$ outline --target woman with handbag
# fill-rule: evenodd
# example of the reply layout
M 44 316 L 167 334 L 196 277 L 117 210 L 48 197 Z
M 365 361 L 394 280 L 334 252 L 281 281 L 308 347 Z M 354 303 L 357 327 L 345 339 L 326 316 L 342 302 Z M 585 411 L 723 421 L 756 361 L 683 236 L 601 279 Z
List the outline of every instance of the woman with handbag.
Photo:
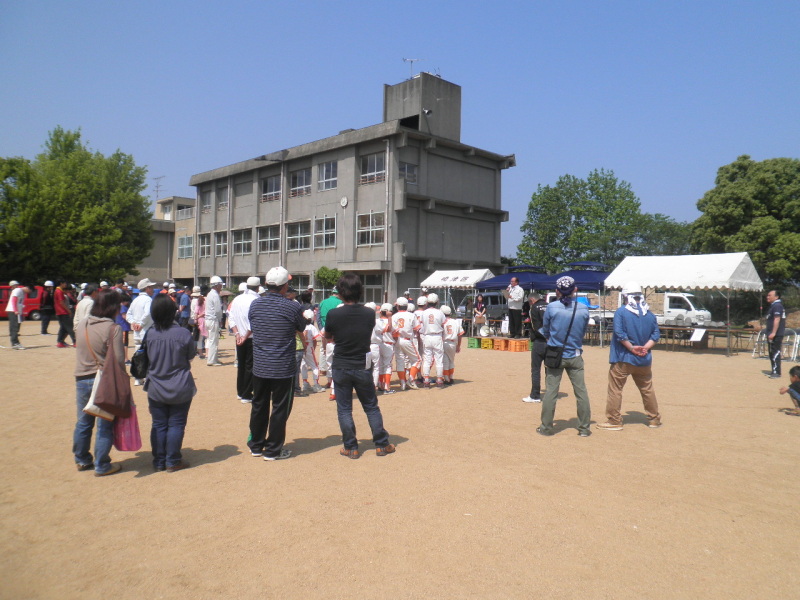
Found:
M 114 290 L 104 290 L 99 293 L 88 317 L 80 321 L 76 330 L 76 367 L 75 371 L 77 407 L 77 420 L 73 437 L 73 451 L 78 471 L 84 471 L 94 468 L 96 477 L 110 475 L 121 470 L 121 464 L 112 464 L 109 455 L 114 440 L 113 422 L 87 414 L 83 410 L 89 402 L 98 372 L 104 365 L 110 341 L 114 348 L 114 356 L 124 371 L 124 355 L 122 329 L 114 322 L 119 311 L 121 296 Z M 92 431 L 97 422 L 97 431 L 95 441 L 95 455 L 94 460 L 90 451 Z
M 152 417 L 151 443 L 154 469 L 158 471 L 176 472 L 190 466 L 182 460 L 181 448 L 191 402 L 197 390 L 191 372 L 190 362 L 197 354 L 195 343 L 189 331 L 174 322 L 175 307 L 168 295 L 160 294 L 152 300 L 151 313 L 154 325 L 147 333 L 147 352 L 149 364 L 144 390 L 147 394 L 150 413 Z
M 478 294 L 475 300 L 474 309 L 474 323 L 475 331 L 478 337 L 481 337 L 480 329 L 486 324 L 486 306 L 484 303 L 482 294 Z

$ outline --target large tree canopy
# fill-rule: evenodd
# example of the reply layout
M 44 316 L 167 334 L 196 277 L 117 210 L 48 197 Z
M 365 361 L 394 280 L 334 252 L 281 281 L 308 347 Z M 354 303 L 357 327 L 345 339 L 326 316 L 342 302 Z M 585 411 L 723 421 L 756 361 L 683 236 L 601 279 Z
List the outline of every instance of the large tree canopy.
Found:
M 640 217 L 640 203 L 627 182 L 617 180 L 613 171 L 593 170 L 585 180 L 569 175 L 560 176 L 555 186 L 539 186 L 532 196 L 525 223 L 521 227 L 523 239 L 517 250 L 517 261 L 545 267 L 550 272 L 556 272 L 570 262 L 581 260 L 591 260 L 613 265 L 622 260 L 637 244 L 637 224 Z
M 60 127 L 51 132 L 44 151 L 32 162 L 22 158 L 0 158 L 0 280 L 15 279 L 32 282 L 60 276 L 72 280 L 98 280 L 135 272 L 135 268 L 149 253 L 153 245 L 148 198 L 141 194 L 145 188 L 146 169 L 136 166 L 131 156 L 118 151 L 107 157 L 86 148 L 82 142 L 80 132 L 65 131 Z
M 787 282 L 800 280 L 800 159 L 778 158 L 756 162 L 744 154 L 734 162 L 719 168 L 715 182 L 716 187 L 708 191 L 696 205 L 703 214 L 693 224 L 692 248 L 701 252 L 748 252 L 763 279 L 770 285 L 779 285 Z

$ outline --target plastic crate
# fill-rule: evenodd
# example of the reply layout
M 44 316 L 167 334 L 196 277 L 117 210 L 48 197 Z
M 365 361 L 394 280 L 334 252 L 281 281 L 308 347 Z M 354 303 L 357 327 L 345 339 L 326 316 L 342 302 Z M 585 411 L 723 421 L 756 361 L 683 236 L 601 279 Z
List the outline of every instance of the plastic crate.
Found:
M 494 350 L 499 350 L 504 351 L 508 350 L 508 346 L 509 340 L 504 338 L 495 338 L 493 341 Z
M 469 337 L 467 341 L 467 347 L 470 348 L 480 348 L 481 346 L 481 340 L 478 338 Z
M 491 338 L 482 338 L 480 341 L 481 345 L 479 346 L 483 349 L 492 349 L 494 348 L 493 341 Z
M 509 340 L 508 344 L 509 344 L 508 350 L 511 352 L 525 352 L 529 351 L 528 344 L 530 340 Z

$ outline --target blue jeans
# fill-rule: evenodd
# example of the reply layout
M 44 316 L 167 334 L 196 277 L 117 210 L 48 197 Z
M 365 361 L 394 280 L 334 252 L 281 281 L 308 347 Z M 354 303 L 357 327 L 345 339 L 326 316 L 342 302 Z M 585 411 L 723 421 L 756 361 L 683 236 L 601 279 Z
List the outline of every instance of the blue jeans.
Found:
M 334 369 L 332 370 L 337 408 L 337 414 L 342 434 L 344 448 L 349 450 L 358 449 L 358 441 L 356 435 L 356 429 L 352 415 L 353 404 L 352 399 L 354 389 L 366 415 L 373 435 L 373 440 L 376 447 L 386 447 L 389 443 L 388 432 L 384 429 L 381 411 L 379 407 L 371 371 L 362 369 Z
M 154 468 L 159 469 L 180 465 L 182 458 L 181 449 L 191 401 L 179 404 L 168 404 L 160 402 L 148 397 L 149 411 L 152 417 L 152 425 L 150 437 Z
M 94 378 L 76 381 L 77 420 L 73 437 L 73 450 L 76 464 L 87 465 L 94 463 L 96 473 L 103 473 L 109 471 L 111 461 L 109 455 L 114 440 L 113 423 L 84 413 L 83 409 L 88 403 L 94 382 Z M 97 430 L 95 442 L 95 457 L 94 462 L 90 450 L 92 431 L 97 420 Z

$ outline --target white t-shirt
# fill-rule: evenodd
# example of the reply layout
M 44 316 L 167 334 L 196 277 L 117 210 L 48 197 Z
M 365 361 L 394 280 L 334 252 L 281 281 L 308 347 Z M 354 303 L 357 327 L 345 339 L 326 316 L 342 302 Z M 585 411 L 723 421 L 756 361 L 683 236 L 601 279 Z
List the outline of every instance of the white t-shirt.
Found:
M 442 311 L 435 307 L 432 307 L 425 310 L 422 315 L 422 333 L 425 335 L 441 335 L 443 332 L 443 328 L 446 317 Z
M 23 313 L 25 293 L 23 287 L 17 287 L 11 292 L 6 309 L 6 313 L 17 313 L 21 317 Z

